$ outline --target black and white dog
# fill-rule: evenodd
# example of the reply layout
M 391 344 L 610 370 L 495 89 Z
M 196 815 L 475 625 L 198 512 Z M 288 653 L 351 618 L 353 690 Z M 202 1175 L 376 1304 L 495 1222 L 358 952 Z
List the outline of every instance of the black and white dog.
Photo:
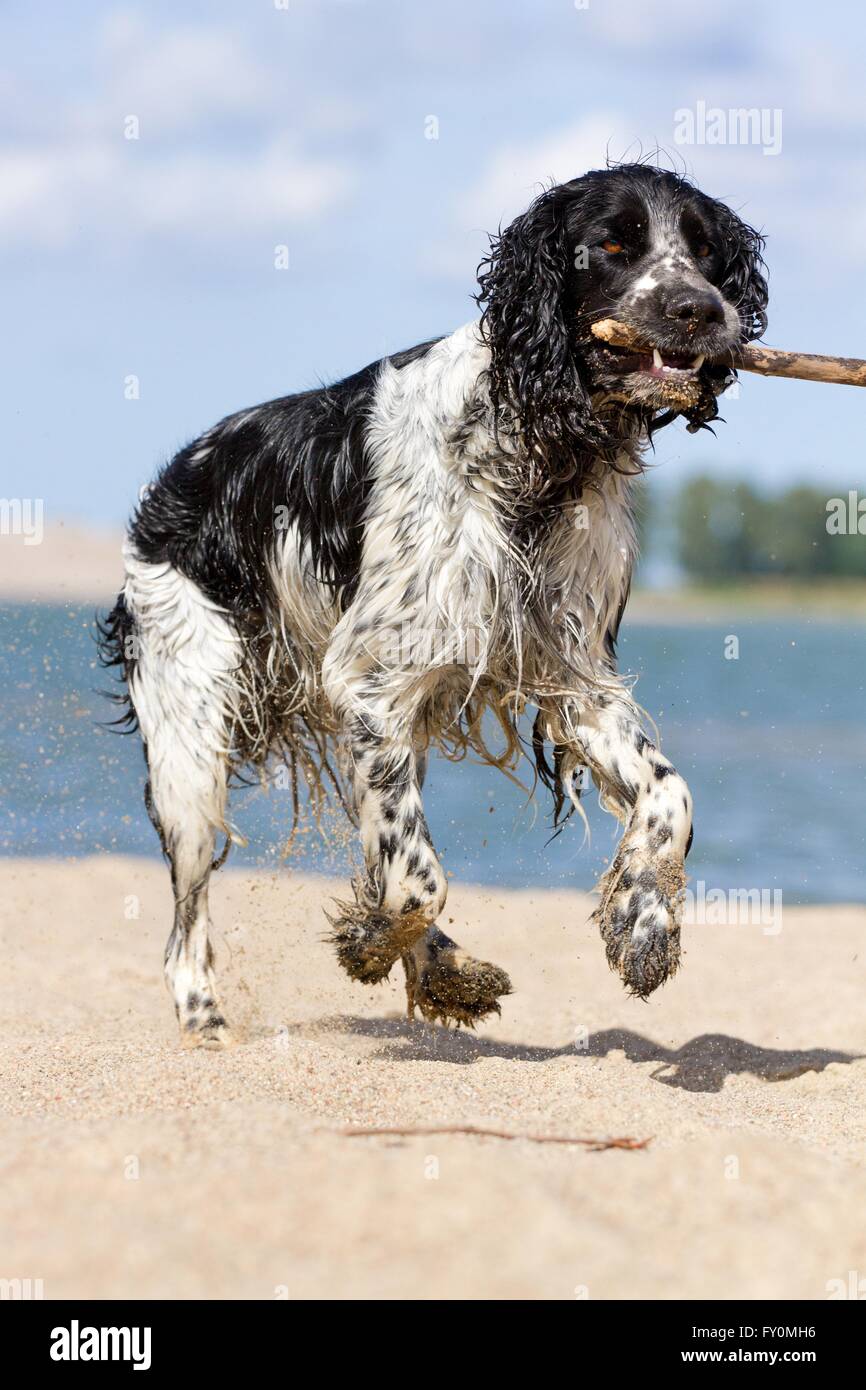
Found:
M 180 452 L 146 492 L 128 531 L 125 586 L 101 633 L 103 661 L 120 666 L 127 685 L 123 722 L 141 727 L 149 775 L 144 798 L 171 868 L 176 907 L 164 965 L 185 1040 L 220 1046 L 231 1041 L 212 972 L 207 893 L 217 834 L 238 838 L 226 819 L 230 775 L 278 759 L 309 783 L 314 801 L 333 787 L 360 828 L 367 871 L 331 921 L 339 963 L 361 982 L 381 981 L 399 958 L 405 967 L 410 1014 L 471 1024 L 493 1011 L 511 986 L 499 967 L 472 959 L 434 925 L 445 904 L 446 884 L 421 805 L 426 753 L 431 746 L 508 766 L 523 750 L 516 720 L 527 705 L 535 711 L 531 755 L 559 816 L 578 805 L 580 770 L 588 766 L 605 805 L 625 826 L 595 913 L 610 961 L 632 993 L 645 997 L 677 969 L 684 863 L 692 833 L 688 787 L 648 738 L 630 688 L 616 674 L 614 648 L 635 557 L 631 492 L 651 433 L 681 414 L 695 430 L 717 416 L 716 397 L 734 377 L 712 360 L 764 332 L 767 295 L 759 236 L 726 207 L 674 174 L 641 163 L 597 171 L 547 190 L 493 242 L 479 274 L 481 317 L 455 332 L 376 363 L 333 386 L 283 398 L 228 417 Z M 591 323 L 610 315 L 632 326 L 656 349 L 647 356 L 605 346 L 590 334 Z M 490 752 L 481 726 L 491 711 L 505 731 L 505 752 Z

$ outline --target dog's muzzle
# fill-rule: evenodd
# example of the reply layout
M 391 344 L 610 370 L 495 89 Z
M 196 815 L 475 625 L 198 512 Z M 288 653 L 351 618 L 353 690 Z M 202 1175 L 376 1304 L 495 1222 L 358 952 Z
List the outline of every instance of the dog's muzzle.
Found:
M 617 311 L 614 316 L 634 330 L 635 337 L 647 347 L 640 350 L 595 342 L 590 350 L 591 364 L 598 383 L 623 398 L 641 405 L 681 409 L 693 406 L 708 390 L 718 394 L 728 379 L 727 372 L 712 367 L 741 341 L 738 315 L 711 287 L 699 288 L 685 284 L 676 286 L 656 296 L 652 307 L 636 313 L 633 306 Z

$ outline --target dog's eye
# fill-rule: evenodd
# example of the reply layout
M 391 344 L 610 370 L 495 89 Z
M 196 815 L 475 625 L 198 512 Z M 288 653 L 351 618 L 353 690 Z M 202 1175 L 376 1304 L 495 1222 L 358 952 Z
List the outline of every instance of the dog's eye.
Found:
M 698 258 L 708 258 L 712 253 L 713 247 L 708 243 L 704 242 L 699 244 L 695 251 Z
M 624 245 L 620 242 L 614 239 L 606 239 L 601 244 L 602 248 L 608 253 L 612 255 L 616 255 L 622 253 L 625 249 Z

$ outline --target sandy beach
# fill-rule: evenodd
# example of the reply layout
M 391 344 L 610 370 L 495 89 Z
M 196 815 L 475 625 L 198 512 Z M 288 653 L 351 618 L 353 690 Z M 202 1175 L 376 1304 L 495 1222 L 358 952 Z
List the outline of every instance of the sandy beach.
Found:
M 41 603 L 111 606 L 123 580 L 122 528 L 95 528 L 72 520 L 58 521 L 47 520 L 38 544 L 27 543 L 23 536 L 0 534 L 0 604 Z M 777 579 L 763 582 L 702 589 L 695 586 L 663 590 L 635 588 L 629 600 L 625 623 L 639 624 L 656 622 L 696 624 L 740 618 L 766 618 L 807 615 L 818 620 L 866 621 L 866 584 L 858 581 L 838 582 L 813 580 L 799 585 Z
M 580 894 L 453 887 L 446 914 L 461 944 L 509 969 L 515 988 L 499 1019 L 473 1035 L 405 1021 L 400 980 L 369 990 L 341 975 L 324 940 L 323 908 L 338 885 L 293 873 L 220 872 L 213 893 L 218 965 L 227 1007 L 244 1040 L 227 1054 L 181 1051 L 160 975 L 169 916 L 169 876 L 157 862 L 107 857 L 76 862 L 0 861 L 3 907 L 1 1277 L 42 1279 L 45 1297 L 323 1299 L 823 1298 L 866 1267 L 866 1233 L 856 1216 L 866 1200 L 866 909 L 787 909 L 776 936 L 750 925 L 686 928 L 683 972 L 646 1004 L 625 998 L 587 919 L 593 900 Z M 467 1136 L 347 1138 L 338 1132 L 345 1126 L 482 1125 L 517 1133 L 650 1139 L 644 1152 L 605 1151 Z
M 63 522 L 48 520 L 32 538 L 14 534 L 0 534 L 0 603 L 11 604 L 31 602 L 104 605 L 113 599 L 121 585 L 123 570 L 121 551 L 123 536 L 122 529 L 90 527 L 71 520 Z

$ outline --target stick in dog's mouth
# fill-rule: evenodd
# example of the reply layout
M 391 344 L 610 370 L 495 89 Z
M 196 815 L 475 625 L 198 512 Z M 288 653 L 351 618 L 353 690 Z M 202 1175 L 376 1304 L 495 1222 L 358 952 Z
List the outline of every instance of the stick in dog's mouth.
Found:
M 668 379 L 695 373 L 700 370 L 706 359 L 706 354 L 675 354 L 655 346 L 628 326 L 616 320 L 606 319 L 591 326 L 593 334 L 604 341 L 607 346 L 621 351 L 623 365 L 633 363 L 633 369 L 645 372 L 659 379 Z
M 761 374 L 832 383 L 866 386 L 866 361 L 861 359 L 792 352 L 755 345 L 748 345 L 715 360 L 719 364 Z M 636 369 L 649 371 L 652 375 L 669 380 L 687 376 L 699 370 L 705 360 L 703 355 L 689 359 L 662 352 L 627 325 L 614 319 L 604 319 L 593 324 L 591 330 L 594 336 L 611 346 L 630 349 L 635 353 Z

